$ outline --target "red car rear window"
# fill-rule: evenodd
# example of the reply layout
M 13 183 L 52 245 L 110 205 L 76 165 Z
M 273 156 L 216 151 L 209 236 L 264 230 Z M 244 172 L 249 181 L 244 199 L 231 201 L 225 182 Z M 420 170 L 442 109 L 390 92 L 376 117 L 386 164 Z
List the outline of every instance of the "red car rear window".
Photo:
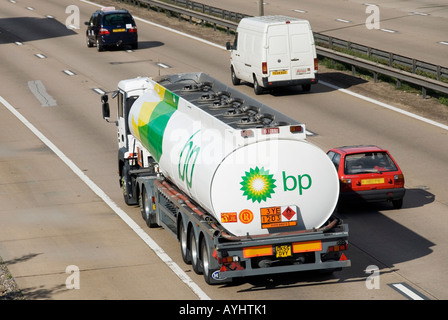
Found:
M 365 152 L 367 153 L 351 154 L 345 156 L 344 170 L 344 174 L 354 174 L 373 173 L 394 171 L 398 171 L 397 167 L 389 155 L 385 152 Z

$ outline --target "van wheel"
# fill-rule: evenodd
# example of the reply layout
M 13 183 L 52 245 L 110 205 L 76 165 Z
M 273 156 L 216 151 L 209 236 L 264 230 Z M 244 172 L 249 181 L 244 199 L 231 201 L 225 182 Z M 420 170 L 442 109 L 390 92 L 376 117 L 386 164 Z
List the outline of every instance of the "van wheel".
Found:
M 259 95 L 263 93 L 263 87 L 259 86 L 258 82 L 255 76 L 254 77 L 254 84 L 253 82 L 254 87 L 254 91 L 256 95 Z
M 241 81 L 241 80 L 237 78 L 233 67 L 231 67 L 231 77 L 233 85 L 240 85 Z
M 305 92 L 309 92 L 311 88 L 311 84 L 302 84 L 301 86 L 303 91 Z

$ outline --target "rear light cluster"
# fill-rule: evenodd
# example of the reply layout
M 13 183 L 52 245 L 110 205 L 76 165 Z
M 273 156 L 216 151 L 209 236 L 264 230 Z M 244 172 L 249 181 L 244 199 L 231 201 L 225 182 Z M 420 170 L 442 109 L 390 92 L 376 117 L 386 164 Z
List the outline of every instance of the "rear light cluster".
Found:
M 328 252 L 336 252 L 343 251 L 348 249 L 348 243 L 344 243 L 346 242 L 333 246 L 328 247 Z
M 402 174 L 398 174 L 394 175 L 394 185 L 398 187 L 403 187 L 404 185 L 404 175 Z
M 339 191 L 348 191 L 352 190 L 352 183 L 351 179 L 341 179 L 340 182 L 341 182 L 340 184 L 340 188 L 341 190 Z
M 263 74 L 267 74 L 268 73 L 267 62 L 262 62 L 262 72 Z
M 106 28 L 100 28 L 99 35 L 109 35 L 110 33 L 108 29 Z
M 135 27 L 130 27 L 132 28 L 128 28 L 127 31 L 131 33 L 136 33 L 137 32 L 137 28 Z

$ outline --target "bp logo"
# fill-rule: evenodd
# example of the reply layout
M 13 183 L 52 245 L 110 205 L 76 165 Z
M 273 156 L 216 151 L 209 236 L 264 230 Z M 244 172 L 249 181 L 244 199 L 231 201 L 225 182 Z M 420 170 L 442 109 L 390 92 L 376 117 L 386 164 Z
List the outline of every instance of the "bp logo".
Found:
M 273 194 L 276 187 L 274 183 L 276 181 L 273 177 L 273 174 L 269 174 L 269 171 L 264 169 L 264 167 L 260 168 L 257 167 L 254 169 L 251 168 L 249 172 L 245 172 L 245 174 L 242 178 L 242 182 L 239 183 L 242 185 L 243 196 L 247 196 L 247 200 L 252 200 L 252 202 L 258 201 L 260 203 L 267 200 L 267 198 L 271 198 L 271 194 Z

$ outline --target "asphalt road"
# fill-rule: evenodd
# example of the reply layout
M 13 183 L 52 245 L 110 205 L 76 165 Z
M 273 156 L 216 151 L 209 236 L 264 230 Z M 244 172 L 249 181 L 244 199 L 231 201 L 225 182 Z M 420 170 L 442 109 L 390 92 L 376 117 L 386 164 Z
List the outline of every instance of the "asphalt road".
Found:
M 371 1 L 357 0 L 278 0 L 274 1 L 264 1 L 264 15 L 279 14 L 306 19 L 310 21 L 314 32 L 320 33 L 367 46 L 446 67 L 448 52 L 448 4 L 443 0 L 413 0 L 409 1 L 375 0 Z M 229 0 L 225 1 L 213 0 L 201 0 L 200 2 L 219 8 L 251 15 L 258 15 L 258 0 L 248 1 Z M 375 20 L 379 24 L 374 28 L 369 28 L 376 13 Z M 368 6 L 375 5 L 378 9 L 374 11 Z
M 0 254 L 27 299 L 209 299 L 231 300 L 346 299 L 409 299 L 392 284 L 404 284 L 428 299 L 447 299 L 447 218 L 448 192 L 446 183 L 448 156 L 448 131 L 319 84 L 307 95 L 298 90 L 289 90 L 257 97 L 263 102 L 305 123 L 308 129 L 316 134 L 308 139 L 326 151 L 333 146 L 356 144 L 377 144 L 389 149 L 405 173 L 407 192 L 402 210 L 394 210 L 386 204 L 349 208 L 342 216 L 350 228 L 350 245 L 347 254 L 353 266 L 330 276 L 308 273 L 283 275 L 267 278 L 242 279 L 230 285 L 209 286 L 182 261 L 177 241 L 163 229 L 148 229 L 141 218 L 139 208 L 125 206 L 118 184 L 116 127 L 102 120 L 100 96 L 94 89 L 113 91 L 120 79 L 180 72 L 204 71 L 229 85 L 228 54 L 225 50 L 138 21 L 140 47 L 137 51 L 114 50 L 99 53 L 85 44 L 85 29 L 67 29 L 65 23 L 68 16 L 65 10 L 73 1 L 24 0 L 16 3 L 0 2 L 0 97 L 0 115 L 3 123 L 0 129 Z M 79 1 L 81 24 L 96 9 L 93 5 Z M 379 276 L 373 278 L 368 266 L 378 266 Z M 252 87 L 243 85 L 238 89 L 253 96 Z M 69 287 L 79 274 L 79 289 Z M 25 119 L 19 120 L 8 108 L 19 113 Z M 159 68 L 158 63 L 166 64 L 170 69 Z M 149 245 L 145 233 L 156 245 Z M 44 136 L 38 139 L 32 130 Z M 25 124 L 31 124 L 32 131 Z

